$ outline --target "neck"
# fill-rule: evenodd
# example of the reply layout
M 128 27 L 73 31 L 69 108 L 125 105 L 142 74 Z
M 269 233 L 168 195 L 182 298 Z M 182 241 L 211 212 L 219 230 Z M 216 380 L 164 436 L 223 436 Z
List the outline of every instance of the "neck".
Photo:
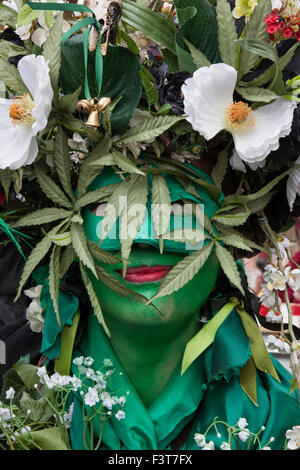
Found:
M 162 390 L 177 366 L 182 359 L 186 344 L 194 335 L 199 330 L 198 313 L 195 313 L 193 321 L 189 320 L 186 324 L 182 323 L 174 325 L 164 324 L 158 326 L 141 329 L 128 328 L 129 325 L 112 322 L 107 321 L 111 334 L 110 341 L 119 359 L 126 371 L 146 407 L 149 407 Z

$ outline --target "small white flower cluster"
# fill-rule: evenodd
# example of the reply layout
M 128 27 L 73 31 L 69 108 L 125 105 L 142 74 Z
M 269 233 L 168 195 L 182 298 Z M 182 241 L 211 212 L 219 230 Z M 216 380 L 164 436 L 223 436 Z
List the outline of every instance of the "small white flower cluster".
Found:
M 290 346 L 287 342 L 283 341 L 279 338 L 274 335 L 270 334 L 272 335 L 265 336 L 267 337 L 264 339 L 266 346 L 270 352 L 277 352 L 289 354 L 290 352 Z
M 260 430 L 258 434 L 252 434 L 248 428 L 248 421 L 244 418 L 240 418 L 234 426 L 231 426 L 223 421 L 218 421 L 216 417 L 210 426 L 209 426 L 204 434 L 196 433 L 194 435 L 194 439 L 198 446 L 203 450 L 216 450 L 216 446 L 215 442 L 211 440 L 208 443 L 206 440 L 206 436 L 209 430 L 214 427 L 216 431 L 216 435 L 218 439 L 222 439 L 222 435 L 217 431 L 217 425 L 225 425 L 227 428 L 229 436 L 228 442 L 224 441 L 219 445 L 218 444 L 217 449 L 222 450 L 234 450 L 231 445 L 232 437 L 237 438 L 244 443 L 248 441 L 251 443 L 250 439 L 254 438 L 254 443 L 255 441 L 259 442 L 259 434 L 265 429 L 264 425 Z M 271 450 L 268 444 L 274 441 L 275 437 L 271 437 L 269 442 L 262 448 L 259 443 L 260 450 Z M 296 439 L 296 435 L 293 431 L 293 439 Z
M 91 381 L 94 382 L 93 386 L 88 386 L 87 391 L 81 390 L 80 393 L 82 395 L 85 405 L 92 407 L 97 404 L 102 409 L 101 413 L 105 412 L 108 416 L 113 415 L 116 419 L 120 420 L 125 418 L 125 413 L 123 410 L 119 409 L 113 413 L 115 406 L 119 408 L 125 405 L 126 401 L 126 396 L 121 396 L 111 395 L 106 389 L 108 380 L 115 371 L 112 369 L 108 369 L 103 372 L 98 370 L 96 371 L 91 367 L 94 361 L 93 358 L 80 356 L 74 359 L 73 362 L 78 368 L 79 376 L 83 375 Z M 110 359 L 106 358 L 103 362 L 104 369 L 105 368 L 113 367 L 113 363 Z M 82 380 L 82 388 L 84 384 Z

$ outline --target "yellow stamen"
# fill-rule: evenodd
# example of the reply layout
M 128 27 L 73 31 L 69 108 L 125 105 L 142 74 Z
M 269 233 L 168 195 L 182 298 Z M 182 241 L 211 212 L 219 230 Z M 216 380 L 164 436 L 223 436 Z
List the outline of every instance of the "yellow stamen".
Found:
M 227 107 L 226 114 L 226 120 L 227 126 L 229 130 L 242 131 L 254 126 L 255 122 L 255 119 L 253 115 L 251 107 L 246 103 L 240 101 L 238 102 L 234 102 Z
M 16 97 L 13 103 L 9 108 L 9 116 L 12 120 L 14 126 L 15 124 L 26 126 L 31 126 L 35 120 L 32 115 L 32 111 L 34 107 L 34 103 L 29 94 L 24 94 L 24 95 Z

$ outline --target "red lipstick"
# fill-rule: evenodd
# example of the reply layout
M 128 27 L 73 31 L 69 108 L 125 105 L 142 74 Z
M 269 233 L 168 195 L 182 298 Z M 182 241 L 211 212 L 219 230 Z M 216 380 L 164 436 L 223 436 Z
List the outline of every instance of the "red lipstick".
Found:
M 142 283 L 153 282 L 157 281 L 161 279 L 171 270 L 173 266 L 155 265 L 157 266 L 140 266 L 136 267 L 128 268 L 125 275 L 124 280 L 135 283 Z M 120 276 L 122 274 L 119 272 Z

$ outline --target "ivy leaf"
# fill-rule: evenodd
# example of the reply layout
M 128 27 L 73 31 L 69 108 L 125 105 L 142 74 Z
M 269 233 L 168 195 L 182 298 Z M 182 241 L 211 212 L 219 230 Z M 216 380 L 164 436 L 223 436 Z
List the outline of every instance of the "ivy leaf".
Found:
M 13 226 L 19 227 L 32 226 L 37 225 L 41 225 L 46 223 L 50 223 L 57 220 L 61 219 L 65 219 L 71 216 L 73 212 L 59 208 L 52 207 L 40 209 L 21 218 Z
M 238 47 L 237 43 L 235 42 L 238 38 L 234 19 L 231 11 L 230 4 L 227 0 L 218 0 L 217 3 L 216 9 L 218 25 L 218 39 L 220 52 L 223 62 L 234 67 L 235 68 L 237 63 Z
M 54 92 L 58 92 L 58 81 L 61 63 L 61 36 L 62 26 L 63 12 L 58 14 L 58 15 L 47 39 L 43 47 L 43 53 L 44 57 L 48 62 L 49 70 L 49 74 L 52 86 Z
M 233 284 L 240 290 L 243 295 L 245 295 L 245 293 L 241 283 L 240 275 L 234 259 L 230 252 L 220 244 L 216 242 L 216 254 L 222 268 L 224 272 L 232 284 Z
M 36 165 L 35 169 L 35 173 L 39 184 L 41 188 L 47 197 L 53 201 L 54 203 L 64 207 L 71 208 L 72 204 L 62 191 L 50 177 L 49 177 L 41 170 Z
M 171 295 L 172 293 L 177 291 L 186 284 L 195 276 L 205 263 L 209 256 L 215 243 L 211 242 L 203 246 L 200 250 L 196 251 L 190 255 L 186 256 L 184 259 L 180 261 L 171 269 L 162 282 L 157 292 L 148 302 L 152 302 L 154 299 L 168 295 Z
M 54 148 L 55 156 L 55 166 L 62 186 L 67 194 L 71 200 L 74 200 L 74 196 L 71 183 L 71 179 L 70 162 L 67 137 L 64 131 L 60 125 L 58 129 L 55 140 Z
M 254 102 L 258 102 L 269 103 L 274 100 L 279 98 L 279 97 L 274 91 L 263 88 L 255 87 L 236 87 L 236 91 L 246 100 L 248 100 Z
M 29 93 L 27 88 L 23 82 L 18 71 L 16 67 L 8 62 L 8 61 L 0 57 L 0 80 L 4 82 L 6 86 L 16 93 L 23 94 Z
M 72 245 L 81 262 L 92 271 L 96 278 L 97 274 L 95 268 L 94 262 L 88 247 L 86 237 L 83 228 L 81 224 L 77 222 L 73 222 L 71 225 Z
M 134 142 L 142 142 L 151 139 L 155 138 L 174 125 L 185 118 L 181 116 L 180 117 L 172 116 L 166 115 L 168 116 L 162 116 L 146 118 L 139 124 L 133 127 L 129 130 L 118 140 L 114 143 L 121 144 L 126 144 Z
M 108 328 L 105 322 L 99 301 L 97 295 L 94 290 L 93 285 L 87 273 L 86 273 L 84 265 L 80 262 L 80 269 L 83 281 L 90 300 L 94 313 L 96 316 L 99 322 L 103 327 L 104 330 L 108 337 L 110 337 L 110 333 Z

